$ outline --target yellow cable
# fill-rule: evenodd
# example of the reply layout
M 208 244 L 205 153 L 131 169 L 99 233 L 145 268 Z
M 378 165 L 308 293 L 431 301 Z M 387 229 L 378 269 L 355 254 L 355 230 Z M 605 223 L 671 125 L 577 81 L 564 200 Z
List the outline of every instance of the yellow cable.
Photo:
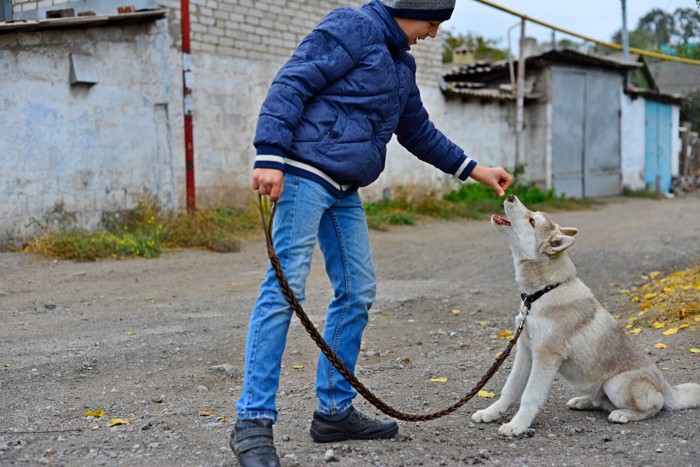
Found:
M 551 29 L 559 31 L 572 36 L 610 48 L 622 51 L 623 47 L 619 44 L 611 43 L 599 40 L 576 33 L 547 23 L 509 9 L 486 0 L 474 0 L 480 3 L 500 10 L 515 16 L 519 17 L 524 20 L 532 22 Z M 672 61 L 695 65 L 700 65 L 700 60 L 696 60 L 680 57 L 672 56 L 656 52 L 629 47 L 629 52 L 641 55 L 660 59 L 668 61 Z

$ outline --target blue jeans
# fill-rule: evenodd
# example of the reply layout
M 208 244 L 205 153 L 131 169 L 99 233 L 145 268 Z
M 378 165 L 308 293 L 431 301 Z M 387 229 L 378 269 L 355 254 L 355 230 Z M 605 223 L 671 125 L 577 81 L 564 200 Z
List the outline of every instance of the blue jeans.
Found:
M 286 173 L 284 189 L 278 204 L 273 226 L 273 238 L 280 263 L 292 290 L 299 301 L 303 303 L 305 286 L 317 238 L 324 257 L 326 270 L 334 290 L 334 297 L 328 306 L 323 337 L 353 374 L 360 349 L 362 333 L 368 320 L 368 312 L 375 298 L 376 280 L 369 245 L 368 229 L 363 204 L 357 192 L 340 199 L 313 181 Z M 279 385 L 282 357 L 293 312 L 280 290 L 274 271 L 269 267 L 260 289 L 260 294 L 251 315 L 247 336 L 243 390 L 236 406 L 239 419 L 269 418 L 277 421 L 275 398 Z M 351 405 L 356 392 L 330 363 L 324 355 L 320 353 L 316 376 L 316 390 L 319 412 L 330 415 L 344 411 Z

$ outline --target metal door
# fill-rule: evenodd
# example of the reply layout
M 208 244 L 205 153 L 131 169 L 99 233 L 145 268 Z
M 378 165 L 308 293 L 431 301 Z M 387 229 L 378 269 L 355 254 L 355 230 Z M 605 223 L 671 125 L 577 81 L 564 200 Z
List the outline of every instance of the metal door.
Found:
M 556 193 L 574 197 L 596 197 L 616 195 L 621 192 L 620 95 L 621 79 L 619 75 L 595 70 L 582 70 L 557 67 L 552 67 L 552 107 L 553 111 L 552 140 L 552 184 Z
M 648 190 L 666 193 L 670 191 L 672 175 L 672 111 L 670 105 L 646 100 L 645 109 L 645 184 Z

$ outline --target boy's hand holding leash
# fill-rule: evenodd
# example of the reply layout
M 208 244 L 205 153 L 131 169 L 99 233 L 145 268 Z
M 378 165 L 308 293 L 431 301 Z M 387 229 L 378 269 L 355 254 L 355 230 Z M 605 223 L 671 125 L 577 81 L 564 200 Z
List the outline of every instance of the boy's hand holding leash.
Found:
M 278 200 L 283 190 L 284 182 L 284 173 L 278 169 L 258 168 L 253 170 L 252 189 L 258 191 L 261 196 L 269 195 L 270 201 L 274 202 Z

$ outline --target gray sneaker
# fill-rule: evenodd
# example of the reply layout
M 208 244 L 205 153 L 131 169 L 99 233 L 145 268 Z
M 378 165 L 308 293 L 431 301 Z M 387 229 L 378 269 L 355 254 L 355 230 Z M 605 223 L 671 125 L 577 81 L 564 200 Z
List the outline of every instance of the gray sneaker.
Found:
M 372 418 L 351 406 L 351 407 L 339 414 L 329 416 L 316 411 L 314 412 L 312 424 L 310 430 L 310 435 L 314 441 L 323 443 L 346 440 L 360 440 L 383 439 L 391 438 L 398 433 L 398 424 L 393 420 L 380 420 Z

